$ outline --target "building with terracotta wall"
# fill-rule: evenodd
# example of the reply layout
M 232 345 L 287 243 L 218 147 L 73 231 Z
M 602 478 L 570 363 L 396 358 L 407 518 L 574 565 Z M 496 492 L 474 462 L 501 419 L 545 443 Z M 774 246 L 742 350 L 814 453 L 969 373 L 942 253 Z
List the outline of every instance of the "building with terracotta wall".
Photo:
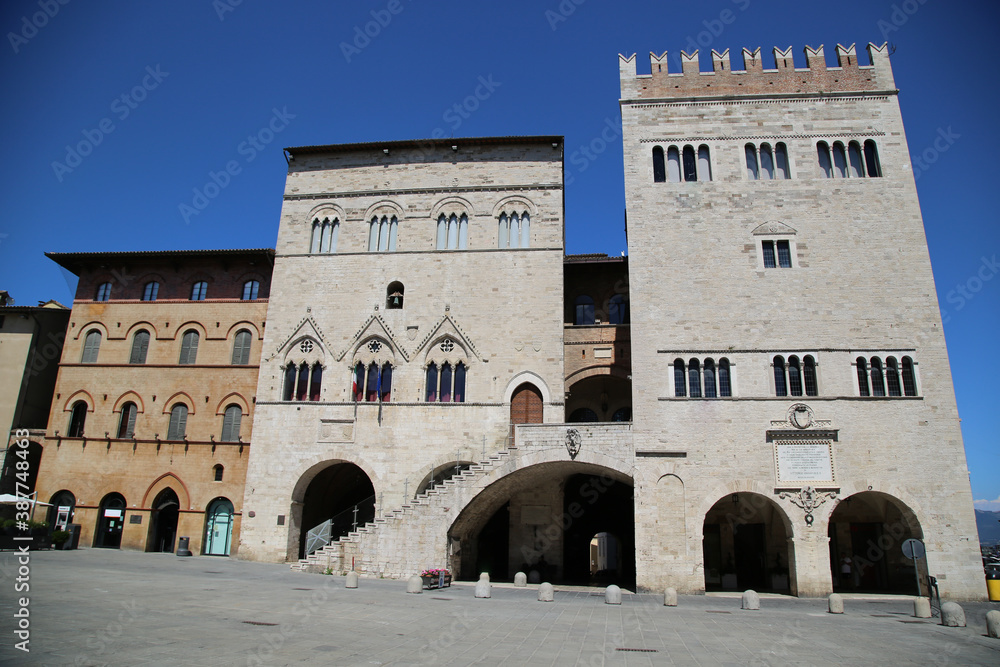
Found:
M 37 486 L 39 499 L 53 504 L 48 517 L 55 523 L 73 522 L 81 525 L 81 545 L 154 551 L 174 551 L 179 536 L 189 536 L 191 552 L 224 555 L 237 551 L 261 346 L 263 338 L 273 262 L 272 249 L 141 252 L 47 253 L 52 260 L 79 277 L 45 436 Z

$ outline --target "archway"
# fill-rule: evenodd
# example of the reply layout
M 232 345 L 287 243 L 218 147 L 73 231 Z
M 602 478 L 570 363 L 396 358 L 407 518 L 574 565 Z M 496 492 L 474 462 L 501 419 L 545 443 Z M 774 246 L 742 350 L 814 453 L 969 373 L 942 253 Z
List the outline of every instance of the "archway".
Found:
M 909 538 L 922 539 L 922 530 L 913 512 L 899 500 L 887 494 L 866 490 L 841 500 L 830 516 L 828 529 L 831 570 L 835 591 L 851 592 L 917 594 L 917 587 L 914 562 L 902 555 L 902 543 Z M 927 559 L 923 558 L 918 561 L 922 593 L 927 594 Z
M 66 526 L 73 521 L 76 500 L 74 494 L 67 490 L 61 490 L 51 497 L 47 515 L 47 523 L 55 530 L 67 530 Z
M 375 519 L 375 491 L 371 479 L 359 466 L 348 462 L 332 462 L 314 474 L 302 496 L 302 510 L 298 549 L 300 558 L 334 540 Z M 311 530 L 314 539 L 308 539 Z
M 172 553 L 174 549 L 174 542 L 177 530 L 179 514 L 179 501 L 176 493 L 168 487 L 159 492 L 151 506 L 152 511 L 150 519 L 146 551 L 151 552 L 161 552 Z
M 126 505 L 125 497 L 118 493 L 110 493 L 104 497 L 100 503 L 94 541 L 94 548 L 120 548 Z
M 510 418 L 511 424 L 530 424 L 543 423 L 543 404 L 542 395 L 539 389 L 530 383 L 523 383 L 516 388 L 511 399 Z
M 206 513 L 205 536 L 203 542 L 203 551 L 204 555 L 228 556 L 230 552 L 233 523 L 233 504 L 227 498 L 221 497 L 212 501 L 208 507 Z
M 616 375 L 600 374 L 582 378 L 569 386 L 566 406 L 567 422 L 582 421 L 628 421 L 620 417 L 627 413 L 631 418 L 631 381 Z M 585 413 L 589 418 L 578 418 Z
M 791 524 L 784 512 L 774 501 L 758 493 L 740 492 L 725 497 L 716 502 L 705 516 L 703 542 L 704 565 L 706 590 L 753 590 L 786 593 L 793 589 L 789 566 L 794 560 Z
M 525 572 L 530 579 L 585 585 L 595 583 L 590 570 L 590 542 L 597 533 L 614 533 L 619 542 L 621 557 L 613 573 L 604 573 L 607 580 L 627 588 L 635 588 L 633 480 L 625 474 L 591 463 L 561 461 L 533 465 L 514 472 L 493 483 L 469 502 L 448 530 L 451 547 L 451 566 L 458 579 L 476 579 L 481 572 L 489 572 L 493 581 L 510 581 L 518 570 Z
M 474 463 L 470 461 L 452 461 L 452 462 L 433 468 L 420 482 L 417 487 L 415 495 L 419 495 L 439 485 L 466 470 L 470 468 Z

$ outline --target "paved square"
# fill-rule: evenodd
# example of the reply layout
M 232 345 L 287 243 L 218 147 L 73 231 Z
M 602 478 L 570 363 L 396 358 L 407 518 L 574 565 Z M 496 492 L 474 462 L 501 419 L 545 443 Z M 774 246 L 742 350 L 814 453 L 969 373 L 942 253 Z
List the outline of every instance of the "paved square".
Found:
M 14 615 L 21 592 L 16 594 L 17 554 L 0 552 L 1 665 L 339 665 L 866 665 L 1000 665 L 1000 640 L 985 638 L 985 613 L 999 603 L 965 604 L 969 628 L 949 628 L 912 618 L 910 600 L 847 600 L 844 616 L 826 614 L 826 601 L 763 597 L 761 611 L 741 611 L 738 597 L 682 596 L 677 608 L 665 608 L 659 595 L 624 595 L 622 606 L 608 606 L 598 590 L 557 591 L 554 603 L 536 602 L 536 591 L 493 586 L 491 599 L 475 599 L 471 583 L 409 596 L 403 581 L 361 579 L 358 590 L 344 589 L 344 578 L 292 572 L 286 566 L 208 557 L 179 558 L 170 554 L 87 549 L 69 552 L 44 551 L 30 554 L 30 654 L 14 649 Z

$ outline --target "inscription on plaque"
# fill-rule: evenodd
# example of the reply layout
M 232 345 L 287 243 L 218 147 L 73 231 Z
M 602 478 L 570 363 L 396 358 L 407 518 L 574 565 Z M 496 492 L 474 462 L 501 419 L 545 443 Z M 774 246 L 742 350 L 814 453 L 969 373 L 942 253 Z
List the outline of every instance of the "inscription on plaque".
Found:
M 803 443 L 799 444 L 775 443 L 775 454 L 777 473 L 777 479 L 779 483 L 797 482 L 834 482 L 834 477 L 832 459 L 832 444 L 828 442 L 822 443 Z

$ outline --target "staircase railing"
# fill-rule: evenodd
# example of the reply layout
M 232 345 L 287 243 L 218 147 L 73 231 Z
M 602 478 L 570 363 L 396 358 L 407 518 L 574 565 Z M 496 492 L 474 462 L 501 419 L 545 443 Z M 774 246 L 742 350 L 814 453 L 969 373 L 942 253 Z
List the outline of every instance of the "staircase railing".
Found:
M 347 509 L 308 530 L 305 543 L 304 557 L 328 545 L 335 540 L 344 536 L 375 520 L 375 506 L 376 496 L 372 495 L 356 503 Z

